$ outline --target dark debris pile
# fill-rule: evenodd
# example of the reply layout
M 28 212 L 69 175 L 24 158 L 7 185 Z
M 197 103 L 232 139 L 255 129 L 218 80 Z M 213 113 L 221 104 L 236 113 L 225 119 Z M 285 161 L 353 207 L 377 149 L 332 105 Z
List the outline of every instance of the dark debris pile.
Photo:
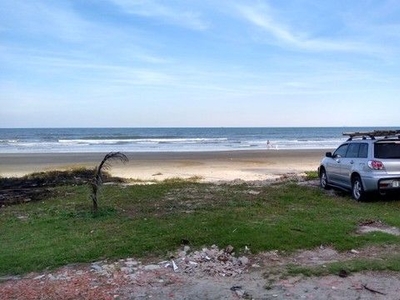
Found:
M 0 178 L 0 207 L 8 205 L 25 203 L 32 201 L 39 201 L 51 196 L 51 189 L 57 186 L 70 185 L 81 185 L 88 184 L 88 182 L 94 178 L 94 170 L 88 169 L 76 169 L 78 170 L 62 171 L 55 171 L 35 173 L 23 177 L 13 178 Z M 109 174 L 103 173 L 103 177 L 104 182 L 111 181 L 121 181 L 119 178 L 112 178 Z

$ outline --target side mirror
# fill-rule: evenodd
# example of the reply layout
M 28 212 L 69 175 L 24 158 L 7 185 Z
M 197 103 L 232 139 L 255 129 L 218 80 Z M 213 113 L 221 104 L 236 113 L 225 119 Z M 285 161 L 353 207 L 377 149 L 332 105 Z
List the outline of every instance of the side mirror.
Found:
M 325 156 L 331 158 L 332 158 L 332 152 L 326 152 Z

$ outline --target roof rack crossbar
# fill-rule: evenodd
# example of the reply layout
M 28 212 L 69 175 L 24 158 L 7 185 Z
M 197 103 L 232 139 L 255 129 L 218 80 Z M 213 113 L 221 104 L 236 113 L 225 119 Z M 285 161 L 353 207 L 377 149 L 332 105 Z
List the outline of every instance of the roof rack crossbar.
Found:
M 369 131 L 361 132 L 363 131 L 357 132 L 343 132 L 342 134 L 346 136 L 349 136 L 349 139 L 347 140 L 351 140 L 355 137 L 361 137 L 365 139 L 367 137 L 372 138 L 370 139 L 375 139 L 375 137 L 384 137 L 386 138 L 391 136 L 400 138 L 400 130 L 375 130 L 373 131 Z

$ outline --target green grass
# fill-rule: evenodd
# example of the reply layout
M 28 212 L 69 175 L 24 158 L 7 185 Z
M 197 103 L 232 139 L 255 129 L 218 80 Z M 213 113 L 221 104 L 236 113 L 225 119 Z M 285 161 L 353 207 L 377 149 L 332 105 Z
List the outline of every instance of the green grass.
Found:
M 400 226 L 400 201 L 385 201 L 365 203 L 354 202 L 348 197 L 332 197 L 317 188 L 299 186 L 295 184 L 280 184 L 263 187 L 202 184 L 191 181 L 172 180 L 150 185 L 136 185 L 130 186 L 108 185 L 101 188 L 99 198 L 99 213 L 92 215 L 88 186 L 67 186 L 55 188 L 52 198 L 41 201 L 0 208 L 0 275 L 21 273 L 55 267 L 69 263 L 94 261 L 107 258 L 114 259 L 128 257 L 166 256 L 169 251 L 175 251 L 184 239 L 189 240 L 193 249 L 214 244 L 223 247 L 232 244 L 239 253 L 247 245 L 253 253 L 271 250 L 283 250 L 290 252 L 299 249 L 310 249 L 322 245 L 330 246 L 341 251 L 370 245 L 399 244 L 400 238 L 384 234 L 355 235 L 355 231 L 359 222 L 365 220 L 380 220 L 391 226 Z M 393 258 L 397 266 L 400 258 Z
M 305 174 L 306 174 L 306 178 L 309 180 L 314 180 L 319 178 L 318 173 L 317 171 L 306 171 Z

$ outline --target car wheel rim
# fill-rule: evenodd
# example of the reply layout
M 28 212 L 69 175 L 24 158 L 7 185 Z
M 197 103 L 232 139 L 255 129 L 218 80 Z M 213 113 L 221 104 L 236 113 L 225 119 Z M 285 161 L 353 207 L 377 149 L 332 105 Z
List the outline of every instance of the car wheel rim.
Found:
M 325 172 L 324 171 L 321 175 L 321 178 L 320 183 L 323 188 L 326 187 L 327 181 Z
M 356 200 L 360 199 L 361 195 L 361 192 L 362 188 L 360 183 L 357 179 L 354 183 L 353 192 L 354 197 Z

